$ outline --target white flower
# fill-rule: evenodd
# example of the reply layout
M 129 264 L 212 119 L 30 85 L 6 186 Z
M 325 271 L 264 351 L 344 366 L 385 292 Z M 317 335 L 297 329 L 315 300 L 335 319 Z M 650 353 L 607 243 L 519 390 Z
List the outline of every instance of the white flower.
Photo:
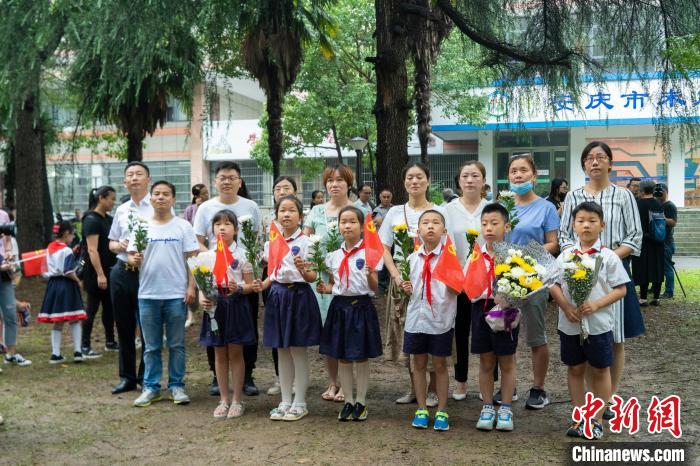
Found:
M 511 191 L 506 191 L 500 191 L 499 193 L 499 197 L 500 199 L 511 198 L 515 199 L 515 193 Z
M 508 249 L 507 252 L 508 256 L 512 256 L 516 254 L 516 250 L 511 248 L 512 249 Z
M 542 276 L 545 275 L 546 271 L 546 268 L 543 266 L 539 264 L 537 264 L 533 266 L 533 267 L 538 275 Z
M 528 291 L 527 289 L 523 288 L 521 288 L 520 292 L 520 296 L 523 297 L 525 297 L 527 295 Z
M 331 221 L 327 222 L 327 229 L 330 230 L 336 230 L 338 227 L 338 222 L 336 221 Z
M 590 258 L 582 259 L 582 262 L 581 260 L 582 265 L 588 269 L 593 270 L 595 267 L 595 260 L 589 257 Z
M 574 261 L 573 260 L 575 256 L 576 255 L 570 252 L 565 254 L 565 261 L 568 262 Z
M 516 279 L 519 279 L 519 277 L 526 275 L 526 274 L 522 268 L 520 267 L 514 267 L 510 270 L 510 274 Z
M 575 270 L 577 267 L 575 263 L 571 262 L 566 262 L 562 264 L 562 268 L 566 270 Z
M 215 251 L 207 251 L 198 254 L 197 256 L 191 257 L 187 259 L 188 266 L 192 269 L 200 266 L 204 266 L 209 268 L 210 270 L 213 269 L 216 257 Z
M 413 232 L 410 232 L 409 230 L 408 235 L 410 238 L 414 238 L 418 237 L 417 233 Z
M 238 219 L 239 223 L 250 222 L 252 222 L 252 215 L 241 215 L 243 216 L 239 216 Z
M 308 236 L 309 240 L 312 244 L 317 244 L 321 242 L 321 238 L 320 236 L 315 234 L 312 234 Z

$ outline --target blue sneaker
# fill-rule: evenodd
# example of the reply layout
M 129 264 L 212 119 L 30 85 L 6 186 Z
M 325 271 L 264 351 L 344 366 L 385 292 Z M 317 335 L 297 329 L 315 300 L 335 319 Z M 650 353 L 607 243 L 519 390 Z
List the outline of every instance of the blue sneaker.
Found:
M 498 412 L 497 422 L 496 429 L 500 431 L 512 431 L 513 429 L 512 411 L 508 408 L 501 407 Z
M 413 427 L 423 429 L 427 429 L 429 422 L 429 412 L 424 409 L 418 409 L 415 413 L 414 420 L 413 418 L 412 425 Z
M 482 409 L 479 419 L 476 425 L 477 430 L 489 431 L 493 430 L 496 414 L 494 408 L 490 405 L 485 405 Z
M 434 423 L 434 431 L 449 431 L 449 423 L 448 419 L 449 417 L 447 413 L 443 411 L 439 411 L 435 414 Z

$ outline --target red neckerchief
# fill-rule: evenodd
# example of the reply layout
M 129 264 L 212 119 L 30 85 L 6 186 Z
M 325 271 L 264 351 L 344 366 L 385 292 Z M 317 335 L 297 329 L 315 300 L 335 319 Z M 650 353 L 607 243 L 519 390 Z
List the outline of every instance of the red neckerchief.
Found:
M 432 276 L 430 266 L 430 261 L 436 254 L 432 252 L 428 254 L 420 253 L 424 260 L 424 264 L 422 272 L 423 290 L 427 295 L 427 300 L 430 307 L 433 312 L 433 317 L 436 317 L 432 308 L 432 295 L 431 284 Z
M 575 249 L 573 251 L 573 253 L 579 255 L 587 254 L 590 255 L 601 251 L 605 247 L 601 245 L 600 249 L 596 249 L 595 246 L 591 248 L 584 252 L 579 251 L 581 250 Z
M 66 244 L 58 240 L 54 240 L 47 246 L 47 250 L 48 254 L 52 254 L 69 246 L 66 245 Z
M 341 262 L 340 266 L 338 270 L 341 284 L 345 275 L 346 289 L 349 289 L 349 258 L 356 253 L 364 248 L 364 244 L 358 245 L 360 246 L 355 246 L 351 251 L 347 251 L 343 248 L 339 249 L 343 252 L 344 256 Z

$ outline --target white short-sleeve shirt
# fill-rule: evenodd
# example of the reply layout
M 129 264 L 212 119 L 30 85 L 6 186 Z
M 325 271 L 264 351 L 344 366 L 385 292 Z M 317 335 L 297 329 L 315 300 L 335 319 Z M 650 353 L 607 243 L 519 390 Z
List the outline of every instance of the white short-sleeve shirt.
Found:
M 154 213 L 153 207 L 150 201 L 150 194 L 147 194 L 138 204 L 132 199 L 120 205 L 117 209 L 115 213 L 110 231 L 108 235 L 109 240 L 118 241 L 128 240 L 130 235 L 128 226 L 130 213 L 133 209 L 135 215 L 144 220 L 152 218 Z M 125 262 L 129 259 L 127 252 L 122 252 L 117 255 L 117 259 Z
M 422 278 L 422 273 L 424 262 L 423 254 L 425 253 L 423 244 L 418 250 L 407 257 L 410 265 L 410 278 L 413 288 L 413 292 L 408 303 L 405 326 L 405 331 L 411 333 L 420 333 L 440 335 L 454 328 L 457 304 L 457 295 L 450 291 L 445 284 L 433 278 L 431 281 L 432 309 L 427 300 L 427 296 L 424 289 Z M 444 246 L 440 244 L 432 251 L 436 254 L 430 261 L 432 273 Z
M 483 198 L 472 214 L 467 209 L 458 197 L 445 206 L 447 214 L 446 218 L 447 224 L 447 229 L 452 239 L 456 249 L 458 257 L 462 266 L 466 265 L 468 250 L 468 242 L 466 236 L 467 229 L 474 229 L 481 232 L 481 214 L 484 207 L 489 203 Z
M 225 209 L 230 210 L 238 217 L 249 215 L 252 217 L 252 224 L 255 231 L 260 231 L 261 221 L 261 215 L 258 205 L 253 201 L 239 196 L 237 202 L 233 204 L 225 204 L 220 201 L 218 196 L 202 203 L 197 210 L 194 221 L 193 226 L 195 234 L 207 238 L 209 250 L 213 250 L 216 246 L 216 237 L 213 232 L 212 224 L 212 220 L 218 212 Z
M 229 247 L 234 261 L 230 264 L 227 272 L 229 280 L 241 285 L 244 283 L 243 277 L 243 273 L 252 273 L 252 266 L 246 257 L 246 250 L 235 242 L 233 242 Z
M 594 301 L 611 293 L 615 287 L 625 284 L 630 281 L 629 277 L 619 257 L 609 248 L 602 247 L 599 239 L 593 247 L 599 252 L 590 255 L 594 259 L 599 253 L 603 258 L 598 277 L 589 297 L 589 301 Z M 589 335 L 599 335 L 613 330 L 614 320 L 613 304 L 603 308 L 583 318 Z M 558 329 L 568 335 L 578 335 L 580 331 L 580 324 L 569 322 L 561 308 L 559 310 Z M 569 302 L 573 303 L 566 284 L 562 277 L 559 281 L 562 288 L 564 295 Z M 566 253 L 562 253 L 557 259 L 560 264 L 564 263 Z M 576 243 L 575 249 L 580 249 L 580 244 Z
M 326 258 L 326 264 L 329 268 L 332 274 L 334 283 L 332 290 L 332 295 L 345 296 L 374 296 L 374 292 L 369 287 L 366 272 L 366 263 L 365 248 L 360 249 L 348 258 L 348 275 L 343 277 L 342 282 L 339 273 L 340 266 L 345 256 L 344 251 L 348 252 L 353 248 L 349 249 L 344 241 L 341 248 L 331 253 Z M 383 267 L 383 261 L 381 258 L 374 270 L 380 271 Z M 361 240 L 356 246 L 362 246 L 363 242 Z M 350 286 L 346 286 L 346 280 L 349 285 Z
M 398 225 L 407 224 L 409 233 L 412 234 L 417 234 L 418 222 L 421 214 L 426 210 L 435 210 L 441 213 L 447 220 L 447 213 L 445 209 L 442 205 L 436 205 L 424 210 L 415 210 L 408 206 L 408 204 L 394 206 L 390 208 L 383 220 L 379 232 L 380 239 L 385 246 L 391 246 L 394 241 L 394 233 L 393 228 Z M 395 248 L 394 257 L 400 256 L 399 248 Z
M 297 229 L 296 232 L 286 239 L 290 250 L 288 254 L 284 257 L 280 266 L 275 272 L 269 275 L 270 280 L 280 283 L 286 283 L 305 282 L 305 280 L 294 264 L 294 257 L 298 255 L 307 261 L 310 254 L 310 239 L 305 235 L 303 235 L 301 229 Z M 264 257 L 269 258 L 269 241 L 266 241 L 264 248 Z
M 191 225 L 184 219 L 174 216 L 170 221 L 164 224 L 156 224 L 151 217 L 148 221 L 148 244 L 144 252 L 143 262 L 140 268 L 139 279 L 140 284 L 138 295 L 139 299 L 180 299 L 184 298 L 188 283 L 188 269 L 186 263 L 186 253 L 199 250 L 199 245 Z M 137 249 L 131 236 L 129 242 L 128 252 L 133 252 Z

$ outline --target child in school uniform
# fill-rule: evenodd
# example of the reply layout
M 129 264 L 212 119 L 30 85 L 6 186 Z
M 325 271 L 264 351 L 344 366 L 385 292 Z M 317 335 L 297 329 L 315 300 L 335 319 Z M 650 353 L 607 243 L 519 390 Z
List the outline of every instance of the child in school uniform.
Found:
M 244 405 L 240 402 L 243 389 L 245 366 L 243 355 L 243 346 L 257 343 L 255 324 L 251 315 L 249 300 L 242 296 L 260 291 L 260 283 L 253 283 L 252 265 L 247 261 L 245 250 L 239 248 L 236 239 L 238 228 L 237 216 L 230 210 L 224 209 L 215 214 L 212 220 L 212 230 L 217 237 L 221 235 L 222 240 L 229 249 L 233 260 L 228 269 L 228 289 L 220 290 L 219 296 L 216 302 L 215 319 L 218 325 L 218 333 L 211 332 L 211 318 L 204 312 L 200 336 L 200 344 L 214 347 L 216 374 L 220 391 L 220 402 L 213 414 L 214 418 L 236 418 L 242 416 L 245 410 Z M 203 309 L 210 309 L 214 303 L 208 300 L 200 293 L 200 303 Z M 229 375 L 232 384 L 229 388 Z
M 500 203 L 491 203 L 483 208 L 481 216 L 481 232 L 485 242 L 484 259 L 491 286 L 491 295 L 486 289 L 482 295 L 472 302 L 472 337 L 471 352 L 479 355 L 479 384 L 483 405 L 476 428 L 485 431 L 493 430 L 495 422 L 497 431 L 513 431 L 512 399 L 515 388 L 516 372 L 515 356 L 518 342 L 519 326 L 508 331 L 493 331 L 485 320 L 486 313 L 496 305 L 493 300 L 494 272 L 493 243 L 504 240 L 506 232 L 510 229 L 508 211 Z M 498 413 L 495 412 L 493 395 L 494 387 L 493 372 L 497 362 L 502 374 L 501 390 L 502 398 Z
M 47 246 L 47 272 L 43 274 L 45 278 L 49 278 L 41 310 L 37 318 L 38 322 L 54 324 L 51 336 L 52 353 L 49 363 L 54 364 L 62 363 L 66 360 L 61 354 L 61 336 L 64 323 L 68 322 L 71 328 L 74 350 L 73 362 L 83 362 L 81 347 L 82 330 L 81 321 L 87 319 L 80 291 L 79 280 L 76 275 L 75 270 L 78 264 L 75 255 L 69 246 L 75 237 L 74 226 L 68 221 L 63 221 L 58 225 L 57 238 Z
M 606 402 L 612 397 L 610 367 L 613 360 L 613 338 L 614 316 L 612 304 L 624 298 L 629 277 L 624 269 L 621 259 L 610 249 L 602 245 L 599 236 L 605 226 L 602 207 L 594 202 L 583 202 L 573 209 L 572 215 L 573 229 L 579 241 L 573 249 L 561 254 L 557 259 L 563 266 L 569 254 L 584 255 L 593 260 L 600 256 L 602 261 L 597 278 L 586 303 L 577 308 L 563 279 L 549 290 L 559 307 L 558 331 L 560 338 L 562 362 L 568 366 L 567 374 L 569 393 L 574 407 L 582 407 L 585 403 L 584 375 L 588 369 L 591 375 L 590 387 L 595 396 Z M 604 409 L 600 409 L 591 421 L 591 438 L 600 439 L 603 435 L 602 420 Z M 566 435 L 573 437 L 583 437 L 584 427 L 582 422 L 572 421 Z M 588 334 L 582 345 L 580 337 L 582 321 L 586 324 Z
M 433 367 L 436 373 L 436 387 L 438 399 L 438 405 L 434 420 L 434 430 L 439 431 L 449 430 L 448 414 L 445 410 L 448 394 L 449 384 L 447 368 L 447 357 L 451 356 L 458 291 L 451 289 L 440 281 L 433 279 L 431 275 L 443 251 L 442 238 L 446 234 L 445 219 L 442 213 L 429 208 L 420 215 L 418 223 L 418 233 L 422 241 L 422 246 L 408 257 L 410 269 L 410 281 L 403 281 L 400 285 L 404 292 L 410 295 L 405 322 L 403 353 L 414 355 L 414 385 L 418 407 L 411 425 L 416 428 L 427 429 L 429 422 L 429 414 L 426 404 L 426 374 L 428 355 L 432 355 Z
M 309 365 L 306 347 L 318 345 L 320 341 L 321 325 L 321 317 L 317 301 L 309 283 L 316 280 L 317 274 L 307 266 L 310 249 L 310 239 L 302 233 L 300 227 L 303 216 L 303 204 L 294 196 L 284 196 L 276 204 L 276 221 L 281 227 L 283 239 L 287 244 L 289 251 L 275 270 L 268 270 L 269 275 L 261 285 L 263 290 L 270 289 L 265 308 L 263 334 L 264 346 L 278 349 L 281 396 L 281 403 L 270 412 L 270 420 L 297 421 L 308 415 L 306 396 L 309 380 Z M 270 258 L 271 240 L 265 243 L 264 256 Z M 293 385 L 294 397 L 292 401 Z
M 338 416 L 339 421 L 365 421 L 368 415 L 366 400 L 369 378 L 369 358 L 375 358 L 383 354 L 378 316 L 371 299 L 378 287 L 378 271 L 384 267 L 381 260 L 374 269 L 367 265 L 362 235 L 364 222 L 364 213 L 355 206 L 345 206 L 338 213 L 339 231 L 345 240 L 341 248 L 329 254 L 326 259 L 326 264 L 330 271 L 329 284 L 319 283 L 316 290 L 320 293 L 332 293 L 333 297 L 321 336 L 320 353 L 339 360 L 339 374 L 341 386 L 344 387 L 345 403 Z M 356 383 L 356 397 L 353 398 L 352 386 Z M 353 376 L 353 367 L 358 375 Z

